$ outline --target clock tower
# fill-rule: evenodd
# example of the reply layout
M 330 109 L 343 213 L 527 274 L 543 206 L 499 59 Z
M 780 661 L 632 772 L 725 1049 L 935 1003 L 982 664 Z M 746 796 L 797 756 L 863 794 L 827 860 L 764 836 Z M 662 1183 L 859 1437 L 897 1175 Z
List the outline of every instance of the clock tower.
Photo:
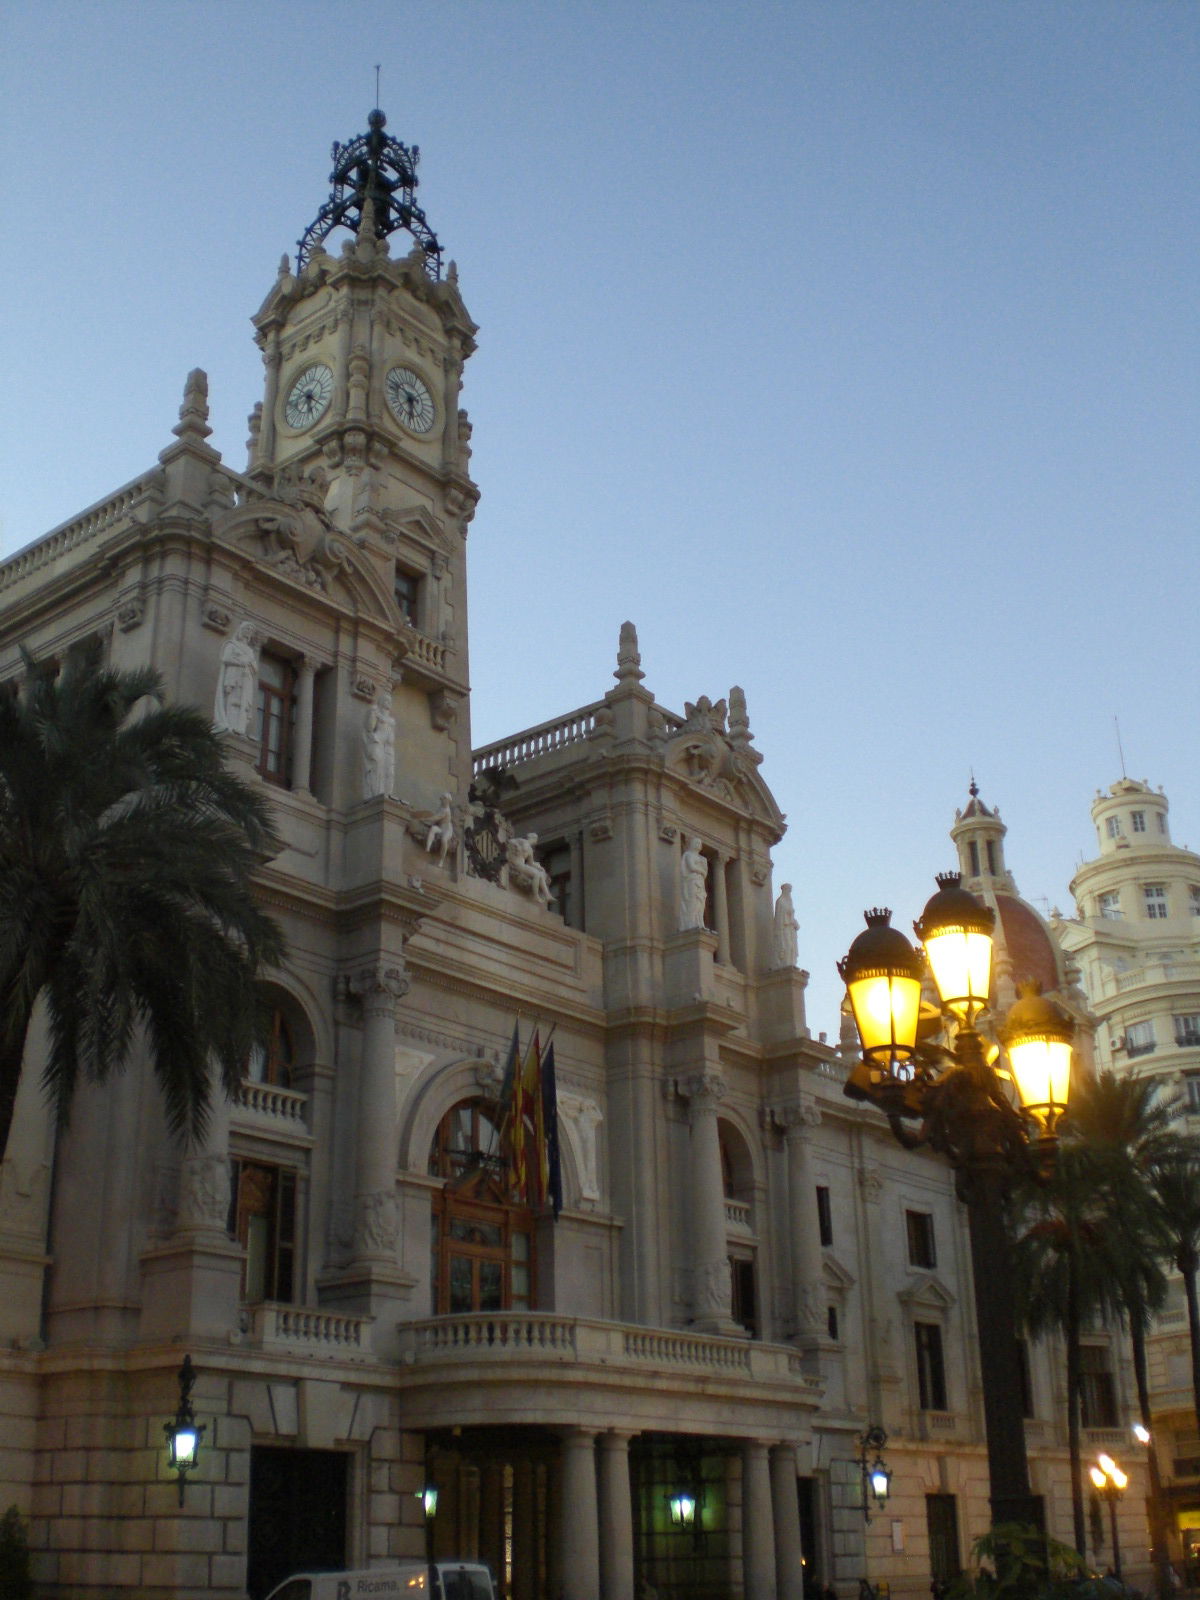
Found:
M 331 195 L 299 241 L 295 262 L 284 256 L 274 285 L 253 321 L 266 368 L 265 398 L 251 416 L 248 475 L 269 495 L 298 494 L 321 506 L 323 517 L 377 566 L 390 584 L 399 614 L 404 684 L 426 690 L 434 727 L 452 725 L 462 707 L 458 738 L 469 749 L 465 699 L 468 685 L 465 537 L 479 494 L 468 473 L 470 425 L 459 403 L 464 364 L 474 349 L 476 328 L 459 295 L 455 265 L 444 270 L 441 247 L 415 198 L 419 152 L 390 137 L 382 110 L 370 112 L 367 133 L 332 149 Z M 388 239 L 406 233 L 413 244 L 407 254 L 392 256 Z M 350 230 L 337 256 L 328 252 L 325 241 L 338 229 Z

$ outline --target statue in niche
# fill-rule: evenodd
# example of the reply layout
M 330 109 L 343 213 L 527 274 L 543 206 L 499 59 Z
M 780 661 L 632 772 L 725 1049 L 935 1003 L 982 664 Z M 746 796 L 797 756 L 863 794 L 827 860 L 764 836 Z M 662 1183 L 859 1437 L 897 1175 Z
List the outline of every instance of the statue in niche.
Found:
M 554 899 L 549 876 L 544 867 L 537 861 L 534 852 L 538 837 L 535 832 L 527 836 L 509 838 L 506 848 L 511 879 L 528 887 L 540 906 L 548 908 Z
M 701 849 L 701 840 L 697 837 L 692 837 L 681 857 L 680 876 L 679 930 L 704 929 L 709 864 Z
M 216 730 L 245 735 L 250 734 L 252 718 L 256 709 L 259 660 L 258 647 L 259 641 L 251 624 L 244 621 L 226 642 L 222 649 L 213 720 Z
M 395 775 L 395 723 L 390 689 L 381 688 L 365 714 L 363 730 L 363 799 L 392 795 Z
M 426 836 L 425 845 L 426 852 L 432 854 L 437 853 L 440 865 L 444 866 L 447 855 L 456 843 L 457 837 L 454 823 L 452 796 L 448 793 L 442 793 L 440 809 L 432 817 Z
M 781 887 L 774 909 L 772 964 L 774 969 L 796 967 L 798 956 L 798 926 L 792 898 L 792 885 L 785 883 Z

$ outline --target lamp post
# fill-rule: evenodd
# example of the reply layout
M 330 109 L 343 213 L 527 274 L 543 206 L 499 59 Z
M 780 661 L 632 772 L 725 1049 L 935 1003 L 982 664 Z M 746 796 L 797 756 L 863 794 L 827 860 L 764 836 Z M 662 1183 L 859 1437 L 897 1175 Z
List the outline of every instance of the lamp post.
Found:
M 1122 1581 L 1122 1571 L 1117 1519 L 1117 1505 L 1128 1484 L 1128 1477 L 1110 1455 L 1102 1454 L 1097 1457 L 1097 1464 L 1090 1467 L 1090 1475 L 1098 1493 L 1107 1500 L 1109 1508 L 1114 1574 L 1118 1582 Z
M 883 1110 L 898 1141 L 909 1149 L 925 1144 L 948 1158 L 955 1172 L 957 1196 L 967 1207 L 984 1407 L 993 1524 L 1042 1524 L 1040 1503 L 1030 1492 L 1021 1403 L 1022 1390 L 1014 1310 L 1012 1249 L 1005 1212 L 1014 1177 L 1052 1161 L 1058 1120 L 1065 1109 L 1070 1075 L 1072 1024 L 1034 985 L 1026 985 L 999 1032 L 1009 1066 L 1003 1073 L 993 1065 L 1001 1052 L 975 1028 L 989 1000 L 994 912 L 962 887 L 959 874 L 943 874 L 916 927 L 925 959 L 890 922 L 891 911 L 878 909 L 865 913 L 867 925 L 839 966 L 862 1044 L 862 1062 L 850 1075 L 844 1091 Z M 921 993 L 926 967 L 936 987 L 941 1009 L 922 1005 Z

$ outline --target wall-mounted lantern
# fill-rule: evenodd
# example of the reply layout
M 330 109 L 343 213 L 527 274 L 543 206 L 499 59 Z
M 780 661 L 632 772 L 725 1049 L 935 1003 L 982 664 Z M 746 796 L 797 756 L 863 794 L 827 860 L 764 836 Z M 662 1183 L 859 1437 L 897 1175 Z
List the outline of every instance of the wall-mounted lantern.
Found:
M 196 1422 L 191 1397 L 196 1378 L 196 1372 L 189 1354 L 185 1356 L 178 1373 L 179 1401 L 174 1418 L 163 1425 L 167 1447 L 169 1468 L 177 1473 L 179 1505 L 184 1505 L 184 1494 L 187 1474 L 195 1468 L 197 1455 L 206 1427 Z
M 862 1506 L 865 1522 L 870 1522 L 870 1496 L 874 1497 L 876 1506 L 880 1511 L 884 1508 L 889 1494 L 892 1472 L 883 1459 L 882 1452 L 887 1442 L 886 1432 L 880 1425 L 871 1425 L 859 1439 L 859 1463 L 862 1486 Z

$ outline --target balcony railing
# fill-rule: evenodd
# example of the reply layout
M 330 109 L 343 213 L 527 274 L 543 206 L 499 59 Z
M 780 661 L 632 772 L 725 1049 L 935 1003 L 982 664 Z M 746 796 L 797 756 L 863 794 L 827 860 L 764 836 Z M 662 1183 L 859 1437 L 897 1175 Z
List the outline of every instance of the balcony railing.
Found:
M 366 1360 L 372 1358 L 368 1334 L 373 1318 L 351 1316 L 266 1302 L 251 1309 L 251 1340 L 262 1348 L 299 1355 Z
M 723 1377 L 761 1382 L 784 1381 L 816 1399 L 822 1391 L 822 1382 L 805 1372 L 802 1355 L 791 1347 L 743 1339 L 530 1312 L 516 1311 L 441 1317 L 399 1324 L 401 1359 L 410 1368 L 474 1362 L 517 1364 L 530 1361 L 545 1374 L 561 1365 L 589 1366 L 645 1375 Z
M 285 1124 L 294 1129 L 306 1128 L 307 1096 L 275 1085 L 243 1080 L 238 1091 L 235 1104 L 241 1110 Z

